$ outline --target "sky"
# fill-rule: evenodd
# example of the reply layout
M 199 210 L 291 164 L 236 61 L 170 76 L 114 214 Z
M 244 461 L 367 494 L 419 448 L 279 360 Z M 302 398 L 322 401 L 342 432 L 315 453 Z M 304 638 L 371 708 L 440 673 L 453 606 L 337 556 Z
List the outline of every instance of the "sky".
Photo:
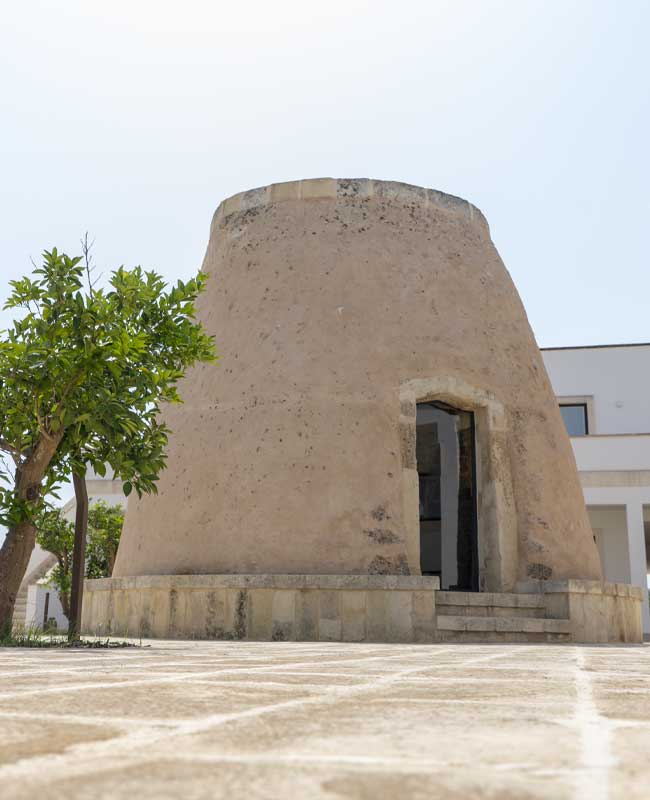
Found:
M 646 238 L 650 213 L 650 46 L 650 3 L 645 0 L 452 0 L 248 2 L 115 0 L 109 3 L 31 1 L 4 5 L 0 25 L 0 298 L 6 298 L 9 280 L 27 273 L 42 250 L 56 246 L 74 255 L 85 230 L 95 240 L 94 257 L 104 276 L 121 264 L 154 268 L 170 280 L 191 276 L 203 259 L 211 216 L 220 200 L 239 191 L 272 182 L 322 176 L 383 178 L 429 186 L 467 198 L 486 213 L 497 248 L 516 282 L 540 346 L 650 341 L 650 268 Z

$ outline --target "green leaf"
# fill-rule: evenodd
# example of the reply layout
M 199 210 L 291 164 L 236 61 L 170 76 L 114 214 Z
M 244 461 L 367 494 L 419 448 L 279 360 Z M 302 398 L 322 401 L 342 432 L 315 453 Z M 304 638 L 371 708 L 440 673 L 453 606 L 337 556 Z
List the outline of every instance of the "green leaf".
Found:
M 198 362 L 216 360 L 213 340 L 194 319 L 196 298 L 205 286 L 205 274 L 169 288 L 156 272 L 120 267 L 112 273 L 105 288 L 86 293 L 84 267 L 79 257 L 70 257 L 54 248 L 43 253 L 41 265 L 29 276 L 11 282 L 6 307 L 13 310 L 14 320 L 8 330 L 0 331 L 0 433 L 4 441 L 20 453 L 25 464 L 30 457 L 38 460 L 43 495 L 70 478 L 72 470 L 91 464 L 98 475 L 105 475 L 107 464 L 124 485 L 125 492 L 155 492 L 157 480 L 165 466 L 168 430 L 157 420 L 164 403 L 179 402 L 178 385 L 187 369 Z M 11 525 L 33 517 L 43 506 L 42 501 L 22 502 L 13 484 L 14 475 L 0 464 L 0 520 Z M 55 450 L 48 445 L 54 438 Z

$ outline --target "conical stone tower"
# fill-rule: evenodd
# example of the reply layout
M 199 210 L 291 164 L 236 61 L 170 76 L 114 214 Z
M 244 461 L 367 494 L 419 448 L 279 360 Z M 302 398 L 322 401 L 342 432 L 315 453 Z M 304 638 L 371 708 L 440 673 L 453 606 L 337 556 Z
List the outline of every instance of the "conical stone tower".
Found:
M 518 294 L 490 238 L 488 226 L 480 211 L 464 200 L 433 190 L 384 181 L 319 179 L 272 185 L 239 194 L 221 203 L 215 215 L 203 268 L 211 277 L 198 305 L 200 319 L 217 340 L 221 362 L 192 369 L 179 389 L 185 403 L 165 409 L 164 419 L 171 429 L 168 464 L 156 496 L 130 499 L 111 590 L 123 592 L 108 599 L 93 582 L 87 622 L 118 616 L 162 635 L 247 635 L 267 638 L 256 625 L 267 619 L 266 633 L 283 629 L 288 638 L 308 638 L 309 619 L 300 628 L 298 605 L 314 592 L 347 593 L 362 610 L 364 638 L 370 638 L 368 587 L 409 597 L 414 620 L 418 593 L 427 599 L 452 563 L 445 588 L 510 593 L 532 581 L 602 580 L 601 570 L 569 441 L 542 360 Z M 172 602 L 180 602 L 179 586 L 195 587 L 182 608 L 155 609 L 154 595 L 172 585 L 168 578 L 145 576 L 179 576 Z M 312 614 L 317 620 L 336 620 L 346 599 L 328 598 Z M 259 610 L 254 591 L 274 593 L 292 610 Z M 193 614 L 188 603 L 199 603 L 200 586 L 205 588 L 207 609 Z M 210 601 L 221 622 L 209 630 Z M 436 620 L 423 611 L 429 636 Z M 427 433 L 433 443 L 429 456 L 423 456 Z M 141 588 L 135 608 L 128 589 Z M 455 538 L 447 540 L 445 525 L 455 527 Z M 359 586 L 368 594 L 361 604 Z

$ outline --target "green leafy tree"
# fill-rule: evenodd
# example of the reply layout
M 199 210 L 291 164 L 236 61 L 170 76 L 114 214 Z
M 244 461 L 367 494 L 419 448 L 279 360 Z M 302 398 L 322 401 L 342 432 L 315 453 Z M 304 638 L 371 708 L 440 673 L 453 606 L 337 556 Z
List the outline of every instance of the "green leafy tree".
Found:
M 43 506 L 43 497 L 66 478 L 84 476 L 87 463 L 100 475 L 108 464 L 123 483 L 124 492 L 155 492 L 160 471 L 164 468 L 168 429 L 157 419 L 162 402 L 181 402 L 176 385 L 190 365 L 215 359 L 213 340 L 195 320 L 195 302 L 207 279 L 202 273 L 169 289 L 157 273 L 120 267 L 112 273 L 106 290 L 93 288 L 87 261 L 53 251 L 43 253 L 43 263 L 31 276 L 11 282 L 12 292 L 4 307 L 19 313 L 11 328 L 0 333 L 0 452 L 5 456 L 0 465 L 0 522 L 9 528 L 0 552 L 0 630 L 10 628 L 15 599 L 35 542 L 36 518 Z
M 65 518 L 60 508 L 44 508 L 36 519 L 37 528 L 36 541 L 45 550 L 53 554 L 58 562 L 50 574 L 50 583 L 57 591 L 65 615 L 69 620 L 73 549 L 75 536 L 75 526 Z M 88 538 L 86 554 L 85 576 L 89 578 L 111 577 L 120 539 L 124 518 L 124 509 L 119 505 L 112 506 L 102 501 L 98 501 L 90 507 L 88 517 Z
M 86 553 L 86 578 L 100 578 L 111 577 L 116 557 L 124 520 L 124 511 L 120 505 L 109 505 L 103 501 L 98 501 L 89 508 L 88 523 L 88 541 Z
M 57 558 L 57 563 L 52 572 L 50 582 L 56 588 L 64 614 L 69 618 L 70 608 L 70 599 L 72 558 L 75 532 L 73 524 L 65 519 L 60 509 L 45 508 L 41 512 L 36 519 L 37 528 L 36 541 L 45 550 L 53 554 Z

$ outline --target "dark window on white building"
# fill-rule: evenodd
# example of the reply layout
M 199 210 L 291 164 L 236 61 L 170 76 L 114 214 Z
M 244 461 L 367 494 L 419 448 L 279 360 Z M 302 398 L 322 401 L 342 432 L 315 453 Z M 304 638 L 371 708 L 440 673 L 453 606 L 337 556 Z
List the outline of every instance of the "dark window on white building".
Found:
M 581 403 L 579 404 L 560 404 L 560 409 L 565 425 L 570 436 L 584 436 L 588 434 L 588 424 L 587 403 Z

